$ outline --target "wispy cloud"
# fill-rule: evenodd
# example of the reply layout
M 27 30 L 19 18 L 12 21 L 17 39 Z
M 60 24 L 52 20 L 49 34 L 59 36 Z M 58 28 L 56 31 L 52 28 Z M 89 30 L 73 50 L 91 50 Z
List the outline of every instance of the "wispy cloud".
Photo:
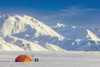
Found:
M 89 8 L 87 8 L 83 10 L 89 11 L 93 11 L 98 9 Z
M 99 9 L 89 8 L 84 8 L 74 7 L 70 7 L 70 8 L 58 10 L 59 11 L 54 11 L 54 12 L 48 15 L 41 17 L 39 18 L 43 19 L 41 18 L 48 20 L 52 20 L 58 18 L 58 19 L 65 18 L 66 16 L 66 18 L 75 16 L 83 14 L 87 12 L 88 11 L 94 11 Z
M 83 9 L 76 7 L 71 7 L 71 8 L 59 10 L 61 13 L 60 15 L 67 16 L 75 16 L 75 15 L 84 13 L 86 11 L 93 11 L 98 9 L 89 8 L 85 8 Z

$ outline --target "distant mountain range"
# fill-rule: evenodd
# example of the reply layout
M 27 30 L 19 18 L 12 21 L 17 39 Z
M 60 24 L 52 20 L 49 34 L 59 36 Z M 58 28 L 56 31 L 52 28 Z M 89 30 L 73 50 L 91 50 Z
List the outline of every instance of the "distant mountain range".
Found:
M 52 26 L 51 28 L 66 38 L 64 39 L 63 44 L 64 45 L 58 45 L 62 48 L 68 50 L 78 50 L 78 51 L 82 50 L 83 51 L 84 50 L 89 51 L 87 50 L 95 51 L 99 51 L 100 49 L 100 27 L 92 26 L 79 26 L 81 27 L 77 26 L 79 27 L 70 25 L 69 26 L 62 24 L 58 23 L 56 26 Z

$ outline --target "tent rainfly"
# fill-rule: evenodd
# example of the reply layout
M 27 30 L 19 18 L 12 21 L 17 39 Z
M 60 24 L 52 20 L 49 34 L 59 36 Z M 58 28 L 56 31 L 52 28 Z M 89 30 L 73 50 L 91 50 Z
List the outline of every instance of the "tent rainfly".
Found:
M 32 60 L 29 56 L 25 55 L 19 55 L 15 60 L 15 62 L 32 62 Z

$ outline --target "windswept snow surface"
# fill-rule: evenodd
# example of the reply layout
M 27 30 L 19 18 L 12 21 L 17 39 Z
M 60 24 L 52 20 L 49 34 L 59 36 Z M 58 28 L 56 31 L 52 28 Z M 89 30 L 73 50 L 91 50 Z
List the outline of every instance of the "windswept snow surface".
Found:
M 100 65 L 100 52 L 96 52 L 90 51 L 91 52 L 87 51 L 71 51 L 67 52 L 0 52 L 0 67 L 99 67 Z M 20 55 L 22 54 L 26 55 L 26 54 L 32 58 L 33 60 L 32 62 L 26 63 L 25 62 L 23 63 L 19 62 L 21 63 L 15 62 L 15 58 Z M 39 62 L 34 62 L 34 58 L 38 58 L 39 60 Z M 34 55 L 34 57 L 31 56 Z

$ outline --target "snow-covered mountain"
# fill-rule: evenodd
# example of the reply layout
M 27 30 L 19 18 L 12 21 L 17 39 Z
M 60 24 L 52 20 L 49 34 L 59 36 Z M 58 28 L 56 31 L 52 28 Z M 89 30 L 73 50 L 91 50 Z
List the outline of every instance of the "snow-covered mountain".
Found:
M 19 51 L 26 51 L 24 50 L 31 51 L 58 51 L 75 50 L 100 50 L 100 27 L 79 27 L 70 25 L 68 26 L 63 24 L 57 23 L 57 25 L 55 26 L 48 26 L 34 18 L 26 15 L 21 16 L 19 15 L 1 15 L 0 18 L 0 40 L 1 40 L 0 44 L 0 48 L 1 52 L 2 50 Z
M 32 17 L 24 15 L 25 16 L 14 15 L 10 16 L 12 15 L 3 15 L 1 16 L 0 17 L 0 37 L 7 43 L 13 44 L 13 45 L 18 47 L 23 50 L 39 51 L 51 51 L 49 50 L 54 51 L 65 51 L 64 49 L 60 48 L 60 47 L 53 44 L 54 43 L 60 43 L 58 42 L 64 40 L 64 37 L 60 35 L 49 27 L 41 22 Z M 4 45 L 3 43 L 0 45 Z M 6 49 L 6 48 L 7 47 L 3 48 Z M 14 49 L 17 50 L 17 48 Z M 10 46 L 9 47 L 10 49 Z

